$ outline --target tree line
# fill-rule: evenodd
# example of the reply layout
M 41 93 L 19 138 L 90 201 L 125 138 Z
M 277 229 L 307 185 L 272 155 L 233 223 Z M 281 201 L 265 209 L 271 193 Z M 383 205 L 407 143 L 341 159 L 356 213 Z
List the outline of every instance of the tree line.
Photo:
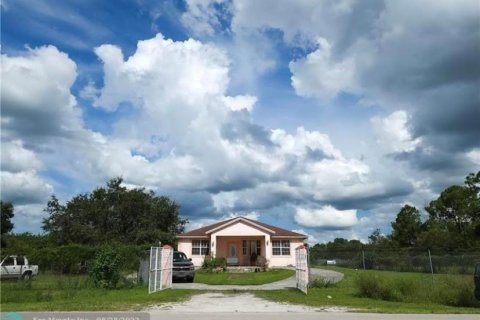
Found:
M 77 195 L 65 203 L 61 203 L 55 195 L 51 196 L 45 208 L 46 217 L 41 225 L 45 233 L 41 235 L 24 234 L 20 235 L 9 235 L 13 227 L 12 219 L 14 215 L 14 209 L 11 203 L 1 201 L 1 230 L 2 248 L 9 248 L 17 244 L 23 246 L 30 241 L 33 246 L 40 243 L 44 246 L 61 246 L 74 244 L 91 246 L 107 244 L 134 245 L 158 245 L 159 241 L 166 244 L 175 244 L 176 235 L 184 231 L 184 227 L 188 220 L 181 217 L 179 212 L 180 206 L 174 201 L 164 196 L 157 196 L 151 191 L 141 188 L 127 189 L 123 184 L 122 178 L 113 178 L 103 187 L 99 187 L 90 192 Z
M 366 249 L 378 250 L 399 249 L 440 249 L 448 251 L 462 249 L 480 249 L 480 172 L 467 174 L 463 185 L 453 185 L 443 190 L 437 198 L 433 200 L 424 208 L 428 216 L 426 220 L 422 221 L 419 209 L 408 204 L 403 206 L 398 213 L 395 220 L 391 222 L 392 232 L 386 235 L 381 233 L 380 229 L 375 229 L 368 238 L 368 243 L 363 243 L 358 240 L 350 240 L 342 238 L 337 238 L 327 243 L 314 245 L 311 249 L 312 260 L 328 252 L 350 251 L 357 252 Z

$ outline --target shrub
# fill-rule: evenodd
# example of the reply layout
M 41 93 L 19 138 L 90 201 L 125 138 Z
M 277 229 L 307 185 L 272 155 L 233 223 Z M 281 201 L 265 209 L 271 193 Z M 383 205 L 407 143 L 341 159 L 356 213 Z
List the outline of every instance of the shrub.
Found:
M 268 270 L 269 262 L 264 256 L 258 256 L 257 261 L 257 265 L 264 271 Z
M 384 279 L 380 277 L 371 274 L 363 273 L 356 278 L 355 283 L 361 297 L 364 297 L 389 301 L 398 301 L 398 295 L 396 295 L 393 286 Z
M 327 279 L 323 278 L 324 277 L 321 277 L 317 278 L 311 279 L 313 280 L 309 282 L 309 288 L 329 288 L 335 286 L 335 283 L 332 282 Z
M 220 267 L 222 271 L 226 271 L 227 263 L 226 259 L 222 257 L 217 258 L 210 256 L 205 256 L 204 260 L 202 264 L 202 269 L 212 272 L 213 272 L 214 269 L 217 273 Z
M 93 283 L 96 287 L 111 288 L 116 288 L 118 283 L 121 278 L 121 272 L 123 264 L 123 260 L 120 255 L 115 249 L 106 247 L 97 254 L 97 255 L 94 261 L 90 272 L 90 276 L 93 281 Z

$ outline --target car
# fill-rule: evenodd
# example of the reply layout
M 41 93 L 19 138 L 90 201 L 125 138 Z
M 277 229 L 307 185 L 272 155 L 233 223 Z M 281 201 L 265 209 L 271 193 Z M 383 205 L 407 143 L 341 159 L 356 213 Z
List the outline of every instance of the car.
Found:
M 184 252 L 174 251 L 173 256 L 173 270 L 172 274 L 173 280 L 177 280 L 182 279 L 186 280 L 188 282 L 193 282 L 195 274 L 195 268 L 191 258 L 188 258 Z
M 475 291 L 475 296 L 477 300 L 480 300 L 480 263 L 477 263 L 475 269 L 474 277 Z
M 3 259 L 0 263 L 0 279 L 10 279 L 14 278 L 27 280 L 38 274 L 38 265 L 30 265 L 27 258 L 24 256 L 10 255 Z

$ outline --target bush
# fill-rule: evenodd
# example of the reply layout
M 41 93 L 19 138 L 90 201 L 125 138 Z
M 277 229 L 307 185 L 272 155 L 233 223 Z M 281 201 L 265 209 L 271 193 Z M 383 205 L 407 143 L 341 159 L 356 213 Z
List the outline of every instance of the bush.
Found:
M 118 283 L 121 278 L 121 272 L 123 265 L 123 260 L 119 253 L 115 249 L 106 247 L 99 252 L 93 262 L 92 268 L 90 272 L 90 276 L 93 282 L 96 287 L 109 288 L 116 288 Z
M 221 271 L 226 271 L 227 263 L 226 259 L 222 257 L 218 258 L 217 258 L 210 256 L 205 256 L 204 260 L 202 264 L 202 269 L 206 270 L 209 272 L 213 272 L 214 269 L 217 273 L 221 267 Z
M 335 286 L 335 283 L 332 282 L 327 279 L 323 278 L 324 277 L 321 277 L 317 278 L 311 279 L 313 280 L 309 282 L 309 288 L 329 288 Z
M 399 300 L 397 296 L 394 291 L 393 286 L 384 279 L 378 276 L 372 275 L 373 274 L 361 273 L 356 279 L 355 283 L 359 291 L 359 296 L 364 297 L 389 301 L 397 301 Z

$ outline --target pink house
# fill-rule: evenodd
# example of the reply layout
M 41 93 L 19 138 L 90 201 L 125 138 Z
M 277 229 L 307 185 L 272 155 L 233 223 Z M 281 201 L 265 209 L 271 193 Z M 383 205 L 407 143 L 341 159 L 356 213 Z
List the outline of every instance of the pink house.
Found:
M 247 266 L 252 265 L 256 257 L 261 256 L 267 259 L 270 267 L 278 267 L 291 265 L 295 266 L 295 248 L 303 244 L 307 237 L 306 235 L 290 231 L 243 217 L 237 217 L 184 233 L 177 236 L 178 242 L 178 250 L 187 254 L 192 260 L 195 266 L 201 266 L 206 255 L 211 255 L 215 257 L 226 257 L 228 265 Z

